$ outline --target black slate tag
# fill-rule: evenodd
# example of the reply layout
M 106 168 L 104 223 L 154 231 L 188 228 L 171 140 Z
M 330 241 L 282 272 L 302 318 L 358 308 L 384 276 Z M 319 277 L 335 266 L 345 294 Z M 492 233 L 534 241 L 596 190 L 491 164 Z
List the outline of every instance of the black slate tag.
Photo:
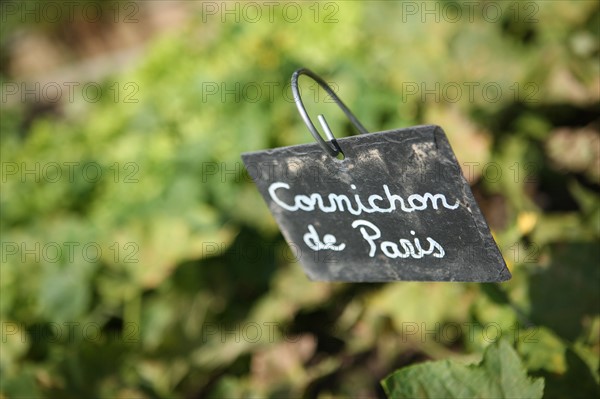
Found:
M 279 148 L 242 154 L 246 169 L 257 185 L 292 250 L 302 264 L 311 280 L 358 282 L 378 282 L 399 280 L 496 282 L 508 280 L 511 276 L 459 166 L 444 132 L 440 127 L 429 125 L 349 137 L 337 140 L 346 158 L 342 160 L 329 156 L 317 143 Z

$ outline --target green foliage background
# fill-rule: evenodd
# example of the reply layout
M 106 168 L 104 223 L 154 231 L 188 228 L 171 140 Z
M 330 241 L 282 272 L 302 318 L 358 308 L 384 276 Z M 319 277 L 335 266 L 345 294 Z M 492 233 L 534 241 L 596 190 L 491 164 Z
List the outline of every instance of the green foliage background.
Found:
M 125 103 L 106 96 L 98 104 L 81 101 L 64 105 L 62 117 L 43 117 L 26 124 L 26 104 L 3 105 L 1 117 L 2 164 L 77 163 L 72 182 L 65 166 L 57 183 L 3 174 L 0 202 L 3 251 L 0 286 L 2 332 L 0 369 L 1 397 L 126 398 L 383 396 L 379 381 L 398 368 L 425 360 L 450 359 L 471 363 L 480 361 L 484 348 L 501 335 L 514 346 L 530 375 L 545 377 L 545 397 L 594 397 L 599 391 L 600 324 L 598 118 L 600 92 L 599 39 L 600 10 L 597 1 L 539 1 L 532 20 L 524 8 L 516 19 L 513 2 L 498 2 L 505 16 L 492 24 L 476 11 L 471 22 L 464 15 L 457 23 L 405 15 L 401 2 L 337 2 L 334 23 L 314 22 L 309 3 L 301 3 L 305 18 L 294 24 L 276 12 L 273 20 L 226 22 L 197 13 L 191 23 L 152 41 L 139 67 L 106 80 L 138 84 L 137 103 Z M 309 282 L 283 240 L 269 212 L 240 162 L 241 152 L 312 141 L 291 100 L 288 81 L 294 69 L 305 66 L 326 77 L 370 132 L 429 123 L 443 125 L 460 163 L 477 162 L 471 177 L 474 191 L 513 274 L 512 280 L 501 285 L 445 283 L 339 284 Z M 102 257 L 91 263 L 78 251 L 55 262 L 6 253 L 6 243 L 24 243 L 26 249 L 52 242 L 99 243 Z M 340 111 L 307 81 L 302 81 L 311 114 L 324 113 L 337 136 L 353 134 Z M 407 94 L 408 83 L 433 88 L 456 82 L 464 91 L 460 100 Z M 464 82 L 495 83 L 503 90 L 497 101 L 487 99 L 478 88 L 470 100 Z M 92 340 L 74 326 L 75 335 L 53 336 L 54 326 L 96 324 L 102 335 Z M 81 176 L 87 162 L 102 165 L 103 178 L 93 184 Z M 493 162 L 501 168 L 500 178 L 483 167 Z M 135 252 L 136 263 L 127 263 L 124 255 Z M 220 88 L 215 95 L 206 91 L 212 82 Z M 252 85 L 263 90 L 256 100 Z M 137 181 L 125 182 L 132 170 Z M 115 182 L 115 162 L 121 174 Z M 115 257 L 114 242 L 122 252 Z

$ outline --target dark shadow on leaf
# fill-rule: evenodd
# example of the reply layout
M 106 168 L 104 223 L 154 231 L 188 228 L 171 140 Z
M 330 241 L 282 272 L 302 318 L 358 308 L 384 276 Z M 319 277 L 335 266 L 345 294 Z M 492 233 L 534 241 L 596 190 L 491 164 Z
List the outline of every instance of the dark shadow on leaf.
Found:
M 600 293 L 598 289 L 600 285 L 600 247 L 595 243 L 582 243 L 555 244 L 550 250 L 551 262 L 547 268 L 531 276 L 530 283 L 531 319 L 534 323 L 549 326 L 559 335 L 569 341 L 575 340 L 582 333 L 582 321 L 585 316 L 592 316 L 600 313 Z
M 567 373 L 560 375 L 544 371 L 531 374 L 537 377 L 543 377 L 545 380 L 545 398 L 595 398 L 600 397 L 600 387 L 594 378 L 588 365 L 571 349 L 566 350 Z
M 282 240 L 281 236 L 265 237 L 252 228 L 243 227 L 230 247 L 225 247 L 223 243 L 205 243 L 206 254 L 213 255 L 196 261 L 183 263 L 176 270 L 173 276 L 173 280 L 178 289 L 192 294 L 199 291 L 206 290 L 224 303 L 227 311 L 223 313 L 218 321 L 222 323 L 234 323 L 243 319 L 256 300 L 268 291 L 270 282 L 276 268 L 277 256 L 282 250 Z

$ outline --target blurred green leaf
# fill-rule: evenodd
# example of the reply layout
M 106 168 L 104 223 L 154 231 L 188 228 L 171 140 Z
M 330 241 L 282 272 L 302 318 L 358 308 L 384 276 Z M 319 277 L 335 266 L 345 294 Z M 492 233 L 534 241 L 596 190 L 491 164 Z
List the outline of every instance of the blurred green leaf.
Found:
M 381 382 L 389 398 L 480 398 L 484 397 L 505 398 L 542 398 L 544 387 L 543 379 L 533 379 L 529 378 L 516 352 L 504 340 L 500 340 L 495 344 L 491 344 L 486 350 L 480 364 L 467 366 L 451 360 L 425 363 L 404 368 L 387 377 Z

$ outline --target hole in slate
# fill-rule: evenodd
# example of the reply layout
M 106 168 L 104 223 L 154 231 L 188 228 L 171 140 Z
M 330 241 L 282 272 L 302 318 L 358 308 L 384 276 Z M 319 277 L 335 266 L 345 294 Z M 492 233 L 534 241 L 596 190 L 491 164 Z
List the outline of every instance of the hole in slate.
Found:
M 341 161 L 345 159 L 345 155 L 340 151 L 336 156 L 337 159 Z

